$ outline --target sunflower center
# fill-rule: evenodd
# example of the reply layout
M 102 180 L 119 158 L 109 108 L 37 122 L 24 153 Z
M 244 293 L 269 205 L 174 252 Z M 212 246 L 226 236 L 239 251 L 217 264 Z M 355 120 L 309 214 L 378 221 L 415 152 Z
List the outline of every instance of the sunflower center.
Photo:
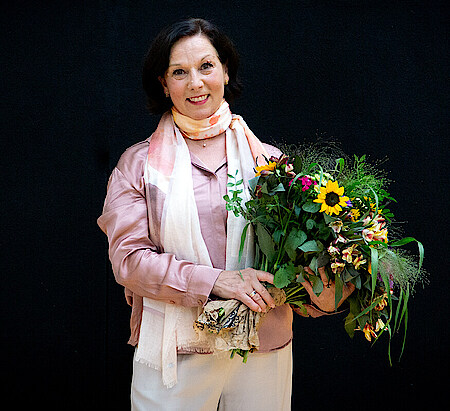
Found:
M 333 207 L 337 204 L 339 203 L 339 195 L 334 192 L 331 192 L 327 193 L 325 198 L 325 202 L 328 206 Z

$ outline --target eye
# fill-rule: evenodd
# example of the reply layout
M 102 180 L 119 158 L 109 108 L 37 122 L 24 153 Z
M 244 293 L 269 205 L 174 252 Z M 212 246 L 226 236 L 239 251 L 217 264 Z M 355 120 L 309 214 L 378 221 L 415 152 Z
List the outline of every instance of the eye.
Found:
M 207 71 L 210 70 L 214 68 L 214 65 L 210 62 L 209 61 L 207 62 L 202 63 L 201 67 L 199 68 L 203 71 Z
M 175 69 L 172 73 L 173 77 L 177 79 L 181 79 L 185 77 L 186 76 L 186 72 L 182 69 L 181 68 L 179 69 Z

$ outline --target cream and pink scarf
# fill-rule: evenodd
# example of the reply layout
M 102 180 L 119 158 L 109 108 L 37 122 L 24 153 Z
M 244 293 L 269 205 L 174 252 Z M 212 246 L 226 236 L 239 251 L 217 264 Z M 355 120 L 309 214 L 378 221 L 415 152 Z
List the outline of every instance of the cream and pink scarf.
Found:
M 228 172 L 243 180 L 245 189 L 241 196 L 245 202 L 248 198 L 247 181 L 254 176 L 254 167 L 265 163 L 264 157 L 268 157 L 266 150 L 240 116 L 233 116 L 225 99 L 213 115 L 203 120 L 194 120 L 181 114 L 175 109 L 163 115 L 156 130 L 149 140 L 149 151 L 144 173 L 144 179 L 149 188 L 150 195 L 154 187 L 163 192 L 162 215 L 160 219 L 149 209 L 149 232 L 160 233 L 161 243 L 165 252 L 174 254 L 176 258 L 203 265 L 212 266 L 205 242 L 202 236 L 194 194 L 190 154 L 184 138 L 197 139 L 211 138 L 225 132 Z M 144 306 L 138 347 L 135 356 L 136 360 L 161 371 L 164 385 L 171 388 L 177 381 L 177 349 L 195 352 L 215 352 L 215 337 L 198 334 L 193 327 L 194 322 L 202 312 L 202 307 L 185 307 L 145 298 L 143 302 Z M 227 222 L 226 270 L 240 269 L 251 266 L 253 262 L 253 235 L 249 229 L 241 261 L 239 261 L 239 250 L 242 231 L 246 222 L 242 217 L 237 217 L 232 213 L 228 213 Z

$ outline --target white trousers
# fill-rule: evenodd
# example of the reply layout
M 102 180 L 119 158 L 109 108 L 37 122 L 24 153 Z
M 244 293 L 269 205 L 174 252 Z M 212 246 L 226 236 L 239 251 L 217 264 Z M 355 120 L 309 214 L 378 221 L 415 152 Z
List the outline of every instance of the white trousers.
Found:
M 229 354 L 219 355 L 198 354 L 184 355 L 178 355 L 178 383 L 173 387 L 169 389 L 162 384 L 161 373 L 143 364 L 133 360 L 133 375 L 131 389 L 131 402 L 133 411 L 218 411 L 237 411 L 241 410 L 250 411 L 289 411 L 291 407 L 292 375 L 292 343 L 284 348 L 270 353 L 256 353 L 250 354 L 246 363 L 242 363 L 242 357 L 236 355 L 233 359 L 229 359 Z

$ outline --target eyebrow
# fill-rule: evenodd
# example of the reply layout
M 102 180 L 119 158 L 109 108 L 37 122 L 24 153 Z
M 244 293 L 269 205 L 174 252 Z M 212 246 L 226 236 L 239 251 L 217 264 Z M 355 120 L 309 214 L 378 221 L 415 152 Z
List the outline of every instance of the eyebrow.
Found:
M 207 58 L 209 57 L 213 57 L 218 58 L 218 56 L 213 54 L 208 54 L 206 55 L 199 60 L 202 61 Z M 174 64 L 169 64 L 168 68 L 169 67 L 176 66 L 181 66 L 184 64 L 178 63 L 172 63 Z

